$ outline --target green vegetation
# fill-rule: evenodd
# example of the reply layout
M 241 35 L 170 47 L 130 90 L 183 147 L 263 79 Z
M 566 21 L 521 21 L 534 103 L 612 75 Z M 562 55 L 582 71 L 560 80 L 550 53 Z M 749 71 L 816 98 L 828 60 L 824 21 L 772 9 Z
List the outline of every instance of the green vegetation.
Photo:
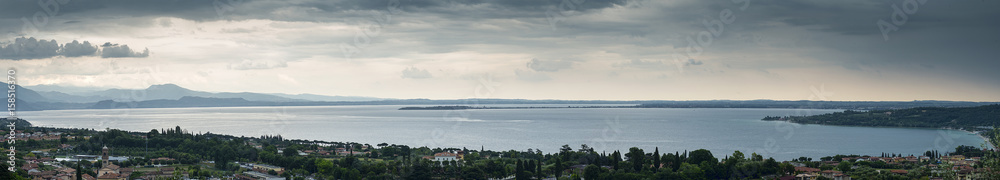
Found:
M 844 125 L 857 126 L 898 127 L 917 127 L 940 128 L 946 127 L 955 128 L 969 128 L 983 126 L 987 126 L 991 127 L 1000 125 L 1000 104 L 996 104 L 974 107 L 957 107 L 953 108 L 933 107 L 924 107 L 904 109 L 888 110 L 857 111 L 849 110 L 842 112 L 810 116 L 791 116 L 779 117 L 767 116 L 761 120 L 782 120 L 790 122 L 806 124 Z
M 955 176 L 948 168 L 959 166 L 946 161 L 940 164 L 938 159 L 945 160 L 940 152 L 930 151 L 922 154 L 932 159 L 915 161 L 910 157 L 893 153 L 880 155 L 881 160 L 870 160 L 868 156 L 850 155 L 823 156 L 818 162 L 806 157 L 783 162 L 754 153 L 746 154 L 737 150 L 731 154 L 720 155 L 704 149 L 690 151 L 661 153 L 657 147 L 652 152 L 636 147 L 631 148 L 626 152 L 598 152 L 585 144 L 576 149 L 564 144 L 558 152 L 544 153 L 539 150 L 514 151 L 495 151 L 483 149 L 414 147 L 383 143 L 373 146 L 368 144 L 284 139 L 280 136 L 240 137 L 207 133 L 194 134 L 177 127 L 169 129 L 154 129 L 147 132 L 132 132 L 110 129 L 99 131 L 84 129 L 68 129 L 27 127 L 24 132 L 61 132 L 63 137 L 57 140 L 32 140 L 16 143 L 19 165 L 25 164 L 24 157 L 40 156 L 29 151 L 41 149 L 56 149 L 65 144 L 74 147 L 52 152 L 59 156 L 82 154 L 99 154 L 104 145 L 113 149 L 113 156 L 132 156 L 130 160 L 114 163 L 121 166 L 135 168 L 131 178 L 139 178 L 145 173 L 157 171 L 149 165 L 164 164 L 176 168 L 174 179 L 185 177 L 199 179 L 230 176 L 247 170 L 236 163 L 260 163 L 283 167 L 284 171 L 262 171 L 266 173 L 296 179 L 487 179 L 491 178 L 538 179 L 552 178 L 565 179 L 767 179 L 806 173 L 796 168 L 800 167 L 839 171 L 856 179 L 913 179 Z M 944 154 L 971 157 L 983 157 L 982 163 L 973 168 L 998 167 L 998 154 L 969 146 L 960 146 L 953 152 Z M 94 175 L 94 170 L 109 162 L 82 162 L 60 162 L 65 167 L 75 167 L 79 172 Z M 450 161 L 434 161 L 425 157 L 442 152 L 461 153 L 462 158 Z M 0 169 L 0 179 L 24 179 L 30 177 L 24 169 L 12 172 Z M 153 158 L 170 158 L 175 160 L 153 162 Z M 53 167 L 39 167 L 50 171 Z M 334 152 L 329 155 L 317 152 Z M 907 170 L 902 173 L 890 170 Z M 936 170 L 929 165 L 940 166 Z M 994 174 L 986 172 L 985 176 Z
M 23 119 L 19 118 L 14 119 L 10 118 L 0 118 L 0 124 L 4 125 L 4 127 L 7 127 L 7 125 L 12 124 L 16 125 L 15 126 L 15 128 L 19 128 L 30 127 L 31 125 L 31 123 Z
M 701 149 L 689 152 L 659 154 L 658 149 L 650 154 L 639 148 L 630 148 L 628 152 L 599 153 L 584 144 L 578 151 L 566 145 L 558 152 L 546 154 L 538 150 L 518 151 L 501 151 L 419 147 L 413 148 L 403 145 L 378 144 L 378 148 L 365 144 L 295 140 L 284 139 L 279 136 L 245 137 L 211 134 L 193 134 L 178 127 L 162 130 L 153 129 L 147 132 L 130 132 L 113 129 L 98 131 L 83 129 L 67 129 L 31 127 L 23 130 L 27 132 L 62 132 L 65 140 L 44 140 L 31 143 L 17 143 L 19 159 L 32 155 L 27 150 L 56 148 L 61 144 L 72 144 L 74 148 L 59 152 L 64 155 L 81 154 L 99 154 L 104 146 L 110 147 L 116 156 L 130 156 L 135 158 L 117 164 L 123 167 L 136 167 L 135 178 L 154 169 L 144 168 L 153 164 L 172 164 L 189 177 L 194 178 L 220 177 L 246 171 L 233 162 L 248 162 L 269 164 L 285 168 L 284 172 L 267 172 L 295 179 L 310 177 L 321 179 L 480 179 L 513 177 L 517 179 L 534 179 L 552 177 L 589 177 L 599 179 L 704 179 L 757 178 L 769 175 L 785 175 L 793 172 L 781 167 L 789 165 L 755 155 L 751 159 L 736 155 L 720 160 L 707 150 Z M 363 152 L 358 155 L 298 155 L 298 151 L 332 150 L 342 147 L 352 152 Z M 464 155 L 457 161 L 436 162 L 422 157 L 441 152 L 460 152 Z M 91 174 L 105 162 L 95 162 L 81 161 L 81 163 L 63 162 L 66 167 L 79 167 L 83 173 Z M 9 179 L 29 176 L 22 170 L 11 172 L 3 170 L 0 176 L 14 176 Z M 168 157 L 176 160 L 167 162 L 151 162 L 157 157 Z M 204 165 L 209 161 L 214 161 L 213 166 Z

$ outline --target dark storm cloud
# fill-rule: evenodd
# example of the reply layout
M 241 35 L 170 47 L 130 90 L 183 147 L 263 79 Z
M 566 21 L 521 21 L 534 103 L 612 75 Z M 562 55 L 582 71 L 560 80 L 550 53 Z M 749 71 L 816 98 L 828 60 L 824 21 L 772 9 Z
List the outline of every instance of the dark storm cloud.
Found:
M 914 10 L 913 14 L 906 13 L 904 28 L 912 30 L 939 27 L 976 27 L 997 28 L 997 22 L 992 20 L 1000 15 L 1000 11 L 994 11 L 999 3 L 986 1 L 928 1 L 924 4 L 917 4 L 912 7 L 910 2 L 920 2 L 916 0 L 899 0 L 879 1 L 857 0 L 847 0 L 843 1 L 753 1 L 752 7 L 754 11 L 749 11 L 747 17 L 759 22 L 781 22 L 795 26 L 809 26 L 821 31 L 850 35 L 867 35 L 882 34 L 876 25 L 876 21 L 881 20 L 890 21 L 890 17 L 895 11 L 894 6 L 902 10 L 905 3 Z
M 123 16 L 132 17 L 175 17 L 193 20 L 244 19 L 270 19 L 292 21 L 340 20 L 346 16 L 369 16 L 354 11 L 365 10 L 385 11 L 391 7 L 390 0 L 303 0 L 281 1 L 233 1 L 175 0 L 165 1 L 143 0 L 74 0 L 65 4 L 42 6 L 36 1 L 0 1 L 0 19 L 18 20 L 23 17 L 30 19 L 37 13 L 57 12 L 58 16 L 117 17 Z M 810 26 L 817 30 L 854 35 L 880 34 L 875 24 L 876 20 L 889 18 L 893 10 L 892 5 L 902 6 L 903 0 L 885 1 L 851 0 L 837 1 L 789 1 L 763 0 L 750 2 L 746 11 L 739 15 L 740 21 L 746 21 L 745 27 L 764 26 L 770 22 L 780 22 L 795 26 Z M 570 8 L 559 5 L 564 2 L 560 0 L 441 0 L 410 1 L 399 1 L 397 8 L 410 13 L 429 14 L 452 18 L 546 18 L 545 11 L 552 9 L 572 10 L 587 13 L 595 13 L 599 10 L 629 4 L 629 0 L 585 0 L 581 5 Z M 973 1 L 931 1 L 920 6 L 917 13 L 910 18 L 906 26 L 911 29 L 944 26 L 994 26 L 996 21 L 988 21 L 1000 15 L 1000 11 L 991 11 L 997 2 Z M 657 14 L 637 22 L 627 22 L 619 24 L 601 24 L 605 26 L 580 26 L 595 32 L 648 26 L 662 22 L 686 24 L 697 27 L 702 27 L 701 20 L 717 16 L 720 9 L 739 9 L 742 4 L 725 1 L 675 1 L 671 6 L 661 7 Z M 301 17 L 284 17 L 271 14 L 277 10 L 290 7 L 313 8 L 320 10 L 315 16 Z M 646 6 L 647 1 L 630 0 L 636 6 Z M 71 20 L 64 23 L 79 23 L 79 20 Z M 643 31 L 634 29 L 630 34 Z M 343 15 L 334 17 L 322 15 Z
M 313 21 L 324 17 L 318 16 L 307 19 L 283 19 L 268 14 L 280 8 L 297 7 L 317 8 L 325 13 L 338 13 L 347 11 L 368 10 L 387 10 L 392 6 L 398 4 L 395 8 L 405 11 L 432 13 L 451 14 L 455 17 L 465 17 L 474 16 L 478 17 L 482 14 L 507 17 L 523 17 L 525 11 L 535 15 L 542 15 L 547 8 L 559 6 L 560 1 L 526 0 L 428 0 L 414 1 L 366 0 L 301 0 L 283 1 L 219 0 L 215 1 L 197 0 L 169 0 L 165 1 L 149 0 L 74 0 L 64 4 L 53 1 L 42 6 L 38 1 L 22 1 L 0 1 L 0 18 L 7 19 L 18 19 L 24 17 L 30 18 L 38 12 L 48 13 L 53 12 L 59 15 L 116 16 L 164 16 L 175 17 L 193 20 L 208 20 L 232 18 L 254 18 L 288 20 Z M 605 8 L 623 4 L 626 0 L 586 0 L 583 4 L 574 7 L 575 10 L 582 11 Z M 467 12 L 447 11 L 447 9 L 461 6 L 485 6 L 498 12 L 508 12 L 506 13 L 482 12 Z
M 47 40 L 43 39 L 39 40 L 33 37 L 27 38 L 21 37 L 15 39 L 12 43 L 0 44 L 0 59 L 20 60 L 25 59 L 41 59 L 59 56 L 70 57 L 94 56 L 100 53 L 103 58 L 124 57 L 147 57 L 149 53 L 148 48 L 142 52 L 136 52 L 132 50 L 126 45 L 121 45 L 106 43 L 100 47 L 93 45 L 88 41 L 80 42 L 74 39 L 72 42 L 61 45 L 54 40 Z
M 168 0 L 164 1 L 146 0 L 66 0 L 67 3 L 61 4 L 57 0 L 47 1 L 36 1 L 17 0 L 13 1 L 4 1 L 0 2 L 0 18 L 18 18 L 26 17 L 30 19 L 37 13 L 56 13 L 57 16 L 88 15 L 98 14 L 105 15 L 130 16 L 168 16 L 198 20 L 215 15 L 213 1 L 189 0 Z
M 918 0 L 893 0 L 889 1 L 754 1 L 755 11 L 749 11 L 747 18 L 761 27 L 768 22 L 780 22 L 796 27 L 804 27 L 815 31 L 840 35 L 815 40 L 815 44 L 838 52 L 823 52 L 810 55 L 815 58 L 840 64 L 848 69 L 859 70 L 863 67 L 882 69 L 890 68 L 909 69 L 932 67 L 937 68 L 949 68 L 958 74 L 955 78 L 976 79 L 982 82 L 1000 83 L 995 77 L 1000 76 L 1000 71 L 990 70 L 1000 65 L 1000 61 L 995 61 L 995 57 L 1000 56 L 1000 51 L 996 50 L 1000 43 L 1000 25 L 1000 21 L 995 20 L 1000 14 L 996 9 L 1000 4 L 996 1 L 927 1 L 921 5 Z M 887 31 L 878 25 L 878 20 L 892 23 L 892 29 Z
M 662 67 L 666 70 L 678 65 L 704 67 L 717 64 L 706 58 L 685 61 L 655 60 L 690 45 L 684 40 L 706 30 L 704 22 L 718 19 L 721 10 L 731 10 L 736 17 L 735 23 L 727 24 L 712 46 L 705 47 L 705 53 L 759 54 L 794 52 L 805 45 L 818 50 L 796 55 L 825 61 L 850 69 L 861 70 L 860 66 L 881 67 L 898 67 L 912 64 L 924 67 L 960 69 L 962 75 L 974 78 L 1000 77 L 1000 71 L 990 70 L 1000 65 L 994 58 L 1000 55 L 1000 33 L 999 10 L 1000 2 L 971 0 L 951 1 L 928 1 L 917 8 L 897 30 L 888 33 L 889 41 L 883 40 L 883 33 L 875 23 L 880 20 L 890 21 L 896 6 L 902 9 L 906 0 L 781 1 L 777 0 L 752 0 L 746 5 L 729 1 L 682 0 L 676 1 L 604 0 L 400 0 L 397 8 L 404 13 L 394 17 L 390 23 L 410 22 L 422 26 L 386 27 L 385 32 L 394 34 L 373 38 L 373 42 L 392 39 L 415 44 L 407 48 L 419 53 L 444 53 L 464 50 L 469 51 L 530 54 L 543 59 L 588 51 L 613 51 L 624 56 L 616 65 L 622 67 Z M 375 12 L 386 12 L 393 7 L 390 0 L 291 0 L 287 1 L 171 0 L 163 1 L 141 0 L 74 0 L 58 6 L 58 15 L 50 20 L 47 29 L 75 30 L 58 26 L 80 27 L 105 22 L 124 24 L 114 19 L 119 17 L 144 18 L 174 17 L 198 21 L 264 19 L 279 21 L 350 22 L 371 18 Z M 53 6 L 39 6 L 38 1 L 0 1 L 0 32 L 20 32 L 21 18 L 54 10 Z M 542 75 L 570 67 L 574 62 L 552 62 L 538 60 L 528 63 L 528 68 L 517 76 L 538 80 L 548 79 Z M 54 56 L 61 51 L 52 49 L 52 42 L 21 43 L 33 50 L 15 53 L 1 51 L 3 59 L 25 59 Z M 138 52 L 123 45 L 102 49 L 101 57 L 124 57 L 149 56 L 144 52 Z M 555 24 L 559 30 L 551 30 L 546 11 L 560 7 L 573 13 L 565 13 L 567 20 Z M 392 45 L 384 42 L 367 50 L 366 57 L 394 56 L 393 51 L 375 49 Z M 613 49 L 622 44 L 644 47 L 664 47 L 662 51 Z M 792 39 L 796 36 L 815 37 L 799 44 L 767 42 L 779 39 Z M 289 45 L 312 45 L 332 42 L 325 40 L 289 41 Z M 420 78 L 427 70 L 408 68 L 403 71 Z M 231 28 L 223 32 L 253 33 L 254 29 Z M 566 1 L 584 3 L 567 9 L 559 4 Z M 495 29 L 482 30 L 473 27 L 478 24 L 496 25 Z M 490 45 L 489 48 L 473 49 L 472 45 Z M 790 29 L 803 34 L 781 34 Z M 762 67 L 777 65 L 749 63 Z M 782 64 L 792 64 L 798 61 L 788 60 Z M 87 55 L 89 49 L 80 52 Z

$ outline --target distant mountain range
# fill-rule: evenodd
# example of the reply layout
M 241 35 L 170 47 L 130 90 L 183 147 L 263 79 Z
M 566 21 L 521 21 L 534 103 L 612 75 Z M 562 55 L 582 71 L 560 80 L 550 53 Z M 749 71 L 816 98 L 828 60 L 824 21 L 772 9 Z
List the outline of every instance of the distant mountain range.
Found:
M 313 101 L 370 101 L 389 100 L 384 98 L 369 97 L 361 96 L 331 96 L 311 94 L 294 94 L 272 93 L 268 95 L 272 95 L 292 99 L 301 99 Z
M 174 84 L 153 85 L 144 89 L 104 89 L 89 87 L 70 87 L 50 85 L 24 86 L 16 85 L 17 110 L 25 111 L 40 110 L 73 109 L 108 108 L 112 108 L 109 102 L 142 102 L 128 104 L 133 106 L 137 104 L 150 108 L 161 107 L 195 107 L 218 106 L 277 105 L 290 102 L 316 102 L 339 101 L 373 101 L 384 100 L 380 98 L 355 96 L 329 96 L 310 94 L 287 94 L 275 93 L 271 94 L 242 92 L 209 92 L 190 90 Z M 6 83 L 0 82 L 3 87 L 8 87 Z M 43 89 L 48 91 L 36 91 L 36 89 Z M 115 108 L 122 108 L 121 103 Z
M 278 96 L 265 94 L 244 92 L 234 93 L 227 92 L 217 93 L 190 90 L 173 84 L 162 84 L 160 85 L 153 85 L 145 89 L 138 90 L 132 89 L 112 89 L 101 91 L 85 93 L 81 93 L 81 95 L 88 96 L 94 96 L 103 97 L 103 100 L 130 101 L 163 100 L 177 100 L 183 97 L 187 97 L 226 98 L 240 98 L 251 101 L 293 102 L 302 101 L 307 101 L 309 100 L 287 98 Z
M 22 87 L 17 88 L 24 90 L 17 95 L 22 96 L 28 96 L 26 101 L 37 102 L 66 103 L 93 103 L 106 100 L 123 101 L 171 100 L 178 100 L 183 97 L 227 98 L 240 98 L 250 101 L 285 102 L 326 101 L 372 101 L 383 100 L 381 98 L 354 96 L 330 96 L 310 94 L 295 94 L 297 95 L 276 93 L 269 94 L 244 92 L 221 92 L 217 93 L 191 90 L 179 86 L 174 84 L 162 84 L 158 85 L 153 85 L 145 89 L 104 89 L 89 87 L 69 87 L 50 85 L 42 85 Z
M 67 91 L 38 91 L 17 85 L 16 89 L 17 111 L 73 109 L 145 108 L 190 107 L 225 107 L 248 106 L 312 106 L 335 105 L 454 105 L 482 107 L 505 104 L 565 104 L 571 106 L 575 104 L 622 104 L 621 108 L 793 108 L 816 109 L 841 109 L 862 110 L 895 109 L 919 107 L 966 107 L 996 104 L 998 102 L 934 101 L 820 101 L 726 100 L 682 101 L 656 100 L 616 101 L 612 100 L 536 100 L 514 99 L 465 99 L 443 100 L 415 99 L 386 99 L 370 97 L 346 96 L 330 96 L 310 94 L 271 94 L 244 92 L 208 92 L 191 90 L 172 84 L 151 85 L 145 89 L 107 89 L 99 90 L 83 88 L 78 90 L 71 87 L 51 86 L 34 86 L 42 89 Z M 0 82 L 5 87 L 9 85 Z

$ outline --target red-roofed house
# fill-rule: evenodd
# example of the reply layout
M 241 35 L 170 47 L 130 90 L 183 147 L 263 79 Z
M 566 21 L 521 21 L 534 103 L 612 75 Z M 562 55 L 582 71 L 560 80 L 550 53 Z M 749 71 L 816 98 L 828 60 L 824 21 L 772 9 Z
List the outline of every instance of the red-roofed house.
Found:
M 815 173 L 820 172 L 820 169 L 815 168 L 803 167 L 795 167 L 795 171 L 800 171 L 806 173 Z

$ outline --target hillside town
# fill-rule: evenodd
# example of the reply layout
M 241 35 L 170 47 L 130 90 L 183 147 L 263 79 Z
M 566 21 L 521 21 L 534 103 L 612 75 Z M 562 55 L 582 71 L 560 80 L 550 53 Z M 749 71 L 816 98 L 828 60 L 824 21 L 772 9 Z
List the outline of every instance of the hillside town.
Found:
M 965 145 L 952 152 L 929 151 L 919 156 L 885 153 L 879 156 L 839 155 L 824 157 L 817 161 L 807 157 L 780 162 L 771 158 L 765 159 L 755 153 L 747 156 L 738 151 L 721 159 L 704 149 L 690 152 L 660 153 L 658 148 L 653 153 L 645 153 L 643 149 L 633 148 L 627 153 L 613 152 L 597 152 L 583 144 L 578 151 L 565 144 L 560 152 L 546 154 L 536 150 L 518 151 L 493 151 L 484 149 L 412 147 L 403 145 L 347 143 L 283 139 L 279 136 L 244 137 L 210 134 L 192 134 L 179 128 L 146 132 L 129 132 L 111 129 L 100 131 L 81 129 L 38 128 L 33 127 L 15 130 L 12 136 L 3 136 L 4 145 L 14 145 L 16 149 L 15 172 L 6 172 L 6 177 L 37 180 L 146 180 L 171 179 L 282 180 L 348 179 L 598 179 L 628 177 L 640 179 L 700 179 L 706 177 L 735 177 L 758 179 L 983 179 L 995 174 L 984 162 L 983 156 L 995 152 Z M 15 144 L 5 143 L 12 139 Z

